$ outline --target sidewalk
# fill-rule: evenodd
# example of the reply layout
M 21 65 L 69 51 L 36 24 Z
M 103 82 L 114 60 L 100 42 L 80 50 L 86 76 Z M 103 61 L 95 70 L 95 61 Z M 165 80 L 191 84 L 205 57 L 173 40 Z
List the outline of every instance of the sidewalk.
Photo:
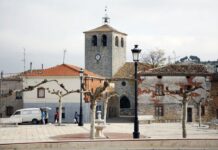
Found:
M 62 126 L 58 126 L 53 124 L 49 124 L 47 125 L 20 125 L 17 127 L 0 127 L 0 144 L 9 143 L 17 143 L 40 142 L 47 142 L 52 141 L 69 140 L 90 140 L 89 138 L 90 124 L 84 124 L 83 128 L 75 124 L 63 124 Z M 181 123 L 154 123 L 150 124 L 140 124 L 139 129 L 142 139 L 182 139 L 182 132 Z M 132 139 L 133 123 L 109 123 L 104 131 L 105 135 L 110 139 Z M 210 129 L 205 126 L 200 128 L 195 124 L 187 124 L 187 132 L 188 138 L 203 139 L 218 139 L 218 130 Z

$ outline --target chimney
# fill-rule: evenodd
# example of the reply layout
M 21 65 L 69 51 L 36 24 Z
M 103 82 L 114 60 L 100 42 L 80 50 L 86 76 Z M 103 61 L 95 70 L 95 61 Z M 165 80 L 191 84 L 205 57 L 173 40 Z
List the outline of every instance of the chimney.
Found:
M 41 66 L 42 71 L 44 68 L 43 63 Z
M 32 62 L 30 62 L 30 72 L 32 72 Z

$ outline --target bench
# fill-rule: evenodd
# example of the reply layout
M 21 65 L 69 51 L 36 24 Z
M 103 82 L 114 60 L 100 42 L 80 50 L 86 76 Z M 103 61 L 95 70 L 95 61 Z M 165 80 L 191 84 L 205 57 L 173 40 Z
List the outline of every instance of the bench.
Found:
M 19 118 L 10 117 L 12 118 L 0 118 L 0 125 L 4 126 L 9 125 L 13 125 L 18 126 L 18 123 L 22 123 L 22 118 L 18 117 Z
M 146 123 L 150 124 L 151 122 L 155 120 L 153 115 L 138 115 L 139 124 L 140 123 Z

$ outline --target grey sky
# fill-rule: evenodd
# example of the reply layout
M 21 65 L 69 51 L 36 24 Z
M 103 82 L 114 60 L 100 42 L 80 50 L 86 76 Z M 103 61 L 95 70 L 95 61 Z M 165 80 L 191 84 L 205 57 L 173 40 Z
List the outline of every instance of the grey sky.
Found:
M 26 68 L 29 68 L 29 62 L 32 61 L 34 69 L 40 68 L 42 63 L 46 67 L 57 65 L 62 63 L 63 59 L 63 50 L 67 48 L 65 63 L 73 64 L 79 66 L 84 66 L 84 37 L 83 32 L 102 25 L 102 18 L 104 15 L 104 6 L 108 5 L 108 14 L 111 19 L 110 25 L 120 31 L 128 34 L 127 40 L 127 55 L 128 61 L 131 61 L 131 50 L 134 44 L 139 44 L 139 47 L 145 52 L 151 49 L 158 48 L 165 49 L 166 55 L 174 56 L 172 51 L 175 51 L 177 58 L 189 55 L 196 55 L 203 60 L 217 60 L 218 40 L 218 0 L 18 0 L 0 0 L 0 69 L 7 73 L 14 72 L 23 71 L 23 48 L 26 48 Z

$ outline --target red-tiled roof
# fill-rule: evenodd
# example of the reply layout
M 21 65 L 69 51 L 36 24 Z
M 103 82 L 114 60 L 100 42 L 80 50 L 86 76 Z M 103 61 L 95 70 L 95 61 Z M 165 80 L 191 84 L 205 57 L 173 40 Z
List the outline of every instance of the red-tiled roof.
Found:
M 116 73 L 113 77 L 114 78 L 134 78 L 135 67 L 134 66 L 134 62 L 126 62 Z M 152 67 L 147 64 L 141 63 L 139 61 L 138 66 L 138 72 L 143 72 L 151 68 Z
M 105 24 L 101 26 L 91 30 L 83 32 L 85 33 L 94 32 L 114 32 L 119 33 L 124 35 L 128 35 L 127 34 L 119 31 L 115 29 L 107 24 Z
M 209 74 L 209 73 L 204 65 L 198 64 L 170 64 L 172 65 L 167 65 L 165 66 L 152 69 L 148 70 L 144 72 L 141 72 L 142 75 L 143 73 L 149 75 L 149 74 L 160 75 L 190 75 L 188 74 L 193 75 L 205 75 Z
M 28 71 L 24 73 L 24 76 L 79 76 L 79 72 L 81 68 L 73 65 L 65 64 L 60 64 L 62 65 L 57 65 L 57 66 L 45 69 L 40 70 L 36 70 Z M 97 77 L 101 78 L 103 77 L 92 72 L 85 69 L 84 71 L 84 75 L 87 76 Z

